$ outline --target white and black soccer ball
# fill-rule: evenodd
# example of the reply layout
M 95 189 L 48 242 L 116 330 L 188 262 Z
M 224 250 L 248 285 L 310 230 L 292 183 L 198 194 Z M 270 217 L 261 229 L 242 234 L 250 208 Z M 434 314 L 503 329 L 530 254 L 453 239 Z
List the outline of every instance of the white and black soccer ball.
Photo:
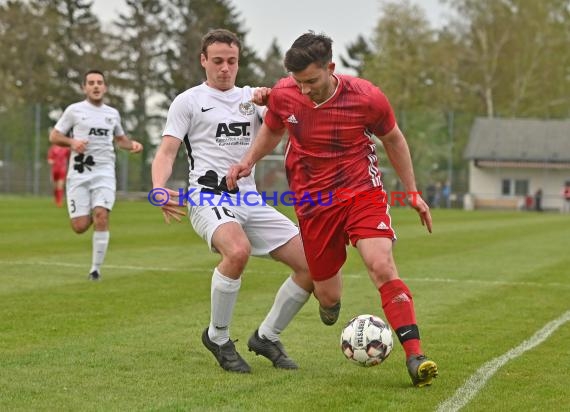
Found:
M 344 327 L 341 334 L 340 341 L 341 348 L 345 357 L 351 361 L 361 366 L 367 367 L 377 365 L 383 362 L 390 354 L 393 346 L 393 339 L 391 329 L 387 323 L 380 318 L 376 316 L 368 314 L 364 314 L 352 318 Z

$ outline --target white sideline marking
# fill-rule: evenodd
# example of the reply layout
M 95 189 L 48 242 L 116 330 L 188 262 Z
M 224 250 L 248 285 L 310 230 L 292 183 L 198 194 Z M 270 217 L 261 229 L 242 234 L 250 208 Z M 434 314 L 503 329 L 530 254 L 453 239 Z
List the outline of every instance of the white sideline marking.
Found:
M 55 266 L 77 268 L 85 268 L 86 264 L 64 262 L 44 261 L 34 261 L 29 260 L 25 261 L 3 261 L 0 263 L 7 265 L 51 266 Z M 104 264 L 103 268 L 108 268 L 122 270 L 126 270 L 145 271 L 149 270 L 154 271 L 162 271 L 169 272 L 184 271 L 186 268 L 161 267 L 141 266 Z M 265 274 L 276 275 L 284 273 L 283 271 L 273 271 L 249 269 L 247 268 L 244 273 L 253 273 L 257 274 L 261 273 Z M 211 271 L 215 265 L 214 263 L 211 267 L 202 268 L 193 265 L 191 269 L 195 269 Z
M 503 355 L 493 359 L 482 366 L 468 379 L 464 385 L 457 390 L 453 396 L 440 404 L 437 409 L 437 412 L 453 412 L 458 411 L 468 403 L 483 387 L 486 383 L 497 371 L 500 368 L 510 360 L 537 346 L 543 342 L 557 329 L 565 323 L 570 321 L 570 311 L 566 311 L 563 315 L 547 324 L 530 338 L 524 341 L 518 346 L 510 350 Z
M 570 284 L 561 283 L 557 282 L 538 282 L 504 281 L 476 280 L 478 279 L 461 279 L 439 278 L 407 278 L 406 281 L 434 282 L 451 283 L 457 282 L 460 283 L 471 283 L 476 284 L 497 285 L 521 286 L 542 287 L 547 286 L 552 287 L 570 287 Z
M 498 281 L 474 279 L 439 278 L 402 278 L 407 282 L 417 282 L 440 283 L 466 283 L 486 285 L 495 285 L 518 286 L 545 287 L 570 288 L 570 284 L 555 282 L 532 282 L 510 281 Z M 343 274 L 343 278 L 359 278 L 367 276 L 366 272 L 357 274 Z
M 520 286 L 543 287 L 570 288 L 570 284 L 566 284 L 557 282 L 532 282 L 500 281 L 445 278 L 403 278 L 407 282 L 451 283 L 469 283 L 485 285 L 497 285 Z M 84 268 L 86 264 L 48 261 L 5 261 L 1 264 L 40 266 L 55 266 L 79 268 Z M 104 267 L 113 269 L 124 270 L 147 271 L 145 270 L 170 272 L 179 271 L 184 271 L 184 268 L 161 267 L 122 265 L 115 265 L 105 264 Z M 249 273 L 275 275 L 282 274 L 282 271 L 275 271 L 259 270 L 246 268 L 245 274 Z M 361 271 L 360 273 L 342 274 L 343 278 L 360 278 L 367 277 L 367 273 Z M 193 265 L 193 269 L 210 270 L 213 268 L 199 268 Z
M 84 268 L 87 264 L 81 264 L 61 262 L 41 261 L 7 261 L 2 264 L 20 265 L 43 266 L 59 266 L 63 267 Z M 142 266 L 119 265 L 104 265 L 105 268 L 121 269 L 126 270 L 141 270 L 164 271 L 171 271 L 182 270 L 180 269 L 169 268 L 161 267 L 151 267 L 147 266 L 141 267 Z
M 11 265 L 38 266 L 53 266 L 77 268 L 85 268 L 86 264 L 64 262 L 42 261 L 5 261 L 1 264 Z M 119 265 L 105 264 L 103 268 L 107 268 L 121 270 L 148 271 L 179 272 L 183 272 L 185 268 L 159 267 L 143 266 Z M 256 273 L 279 274 L 283 272 L 258 271 L 256 270 L 246 269 L 245 273 Z M 192 266 L 193 269 L 198 269 L 208 271 L 213 270 L 213 266 L 211 267 L 203 268 Z

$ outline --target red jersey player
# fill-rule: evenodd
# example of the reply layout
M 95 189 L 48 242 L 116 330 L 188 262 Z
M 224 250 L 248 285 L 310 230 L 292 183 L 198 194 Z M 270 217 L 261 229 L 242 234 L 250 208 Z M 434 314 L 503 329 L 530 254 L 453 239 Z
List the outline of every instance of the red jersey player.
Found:
M 295 210 L 298 218 L 305 251 L 320 304 L 321 320 L 330 326 L 338 320 L 342 285 L 340 271 L 346 259 L 346 245 L 349 241 L 359 252 L 371 278 L 379 292 L 385 316 L 398 337 L 406 353 L 407 368 L 414 386 L 428 386 L 437 375 L 437 364 L 423 355 L 411 292 L 399 276 L 392 254 L 392 245 L 395 235 L 388 210 L 386 194 L 383 189 L 372 134 L 378 136 L 388 157 L 404 186 L 411 206 L 418 212 L 421 221 L 431 233 L 432 222 L 428 204 L 418 195 L 409 148 L 405 138 L 396 123 L 393 111 L 387 99 L 379 89 L 366 80 L 334 73 L 335 65 L 332 61 L 332 39 L 311 32 L 301 35 L 286 53 L 285 66 L 292 76 L 278 82 L 271 91 L 264 123 L 254 143 L 240 163 L 231 167 L 227 175 L 228 188 L 234 188 L 238 179 L 248 175 L 256 161 L 272 151 L 287 129 L 289 136 L 285 165 L 290 188 L 295 194 Z
M 51 179 L 53 186 L 53 193 L 55 202 L 58 207 L 62 207 L 63 203 L 63 193 L 65 181 L 70 153 L 70 149 L 67 147 L 63 147 L 55 145 L 51 145 L 49 149 L 48 148 L 47 160 L 51 167 Z

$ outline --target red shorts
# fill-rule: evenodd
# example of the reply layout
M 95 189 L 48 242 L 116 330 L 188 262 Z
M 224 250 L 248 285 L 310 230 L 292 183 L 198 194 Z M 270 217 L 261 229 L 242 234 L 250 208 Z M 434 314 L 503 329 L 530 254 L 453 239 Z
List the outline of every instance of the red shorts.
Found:
M 298 217 L 299 225 L 305 252 L 312 279 L 318 281 L 326 280 L 334 276 L 341 268 L 347 258 L 346 247 L 349 241 L 354 247 L 360 239 L 383 237 L 395 240 L 395 233 L 391 225 L 391 218 L 388 211 L 387 198 L 386 193 L 380 188 L 374 188 L 367 191 L 365 199 L 354 198 L 350 201 L 334 202 L 328 206 L 317 206 L 319 210 L 306 217 Z
M 53 182 L 54 181 L 65 180 L 67 171 L 66 169 L 58 168 L 52 168 L 51 174 Z

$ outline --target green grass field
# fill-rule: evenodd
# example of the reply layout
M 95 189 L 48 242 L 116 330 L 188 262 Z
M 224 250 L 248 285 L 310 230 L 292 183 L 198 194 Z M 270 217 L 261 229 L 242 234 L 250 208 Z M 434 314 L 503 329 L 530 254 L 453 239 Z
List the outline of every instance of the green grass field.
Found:
M 413 293 L 425 352 L 439 364 L 440 376 L 430 388 L 412 388 L 404 364 L 404 353 L 398 342 L 386 363 L 374 368 L 361 368 L 346 361 L 337 345 L 343 322 L 360 313 L 382 314 L 378 296 L 353 249 L 345 266 L 342 319 L 332 327 L 322 325 L 318 316 L 316 299 L 312 298 L 281 337 L 286 347 L 301 368 L 296 371 L 275 370 L 267 360 L 247 352 L 246 340 L 263 319 L 280 284 L 288 274 L 285 266 L 265 259 L 252 259 L 245 274 L 232 326 L 232 339 L 240 339 L 236 345 L 253 370 L 249 376 L 224 372 L 200 343 L 200 334 L 209 321 L 209 293 L 211 273 L 218 259 L 194 233 L 189 223 L 164 225 L 160 212 L 145 202 L 118 201 L 111 216 L 111 243 L 99 284 L 86 281 L 91 259 L 91 232 L 80 237 L 70 230 L 66 210 L 54 208 L 49 198 L 0 197 L 0 411 L 415 411 L 456 410 L 465 403 L 464 411 L 569 410 L 570 330 L 570 216 L 551 213 L 434 211 L 434 234 L 428 235 L 411 209 L 392 209 L 398 236 L 395 253 L 399 269 Z M 535 333 L 558 318 L 558 326 L 537 340 Z M 498 362 L 526 341 L 539 344 Z M 470 380 L 481 385 L 464 387 Z

